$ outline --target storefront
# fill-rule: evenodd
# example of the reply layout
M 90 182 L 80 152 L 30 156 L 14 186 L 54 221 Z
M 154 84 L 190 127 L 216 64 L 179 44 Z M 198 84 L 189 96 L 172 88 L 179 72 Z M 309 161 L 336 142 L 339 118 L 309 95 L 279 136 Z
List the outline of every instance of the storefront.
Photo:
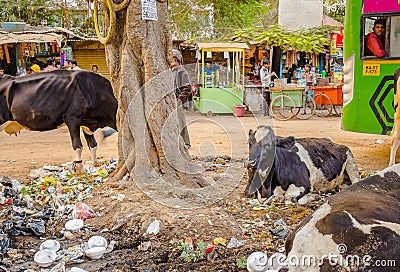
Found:
M 1 28 L 0 31 L 0 66 L 4 71 L 5 74 L 14 75 L 18 75 L 19 71 L 34 63 L 36 63 L 43 67 L 45 64 L 48 57 L 54 57 L 59 64 L 62 60 L 59 54 L 64 51 L 66 55 L 72 57 L 72 48 L 69 46 L 65 46 L 61 47 L 63 42 L 69 38 L 83 39 L 67 29 L 56 27 L 33 27 L 25 24 L 21 29 L 21 23 L 14 25 L 18 28 L 12 28 L 12 24 L 8 22 L 7 29 Z

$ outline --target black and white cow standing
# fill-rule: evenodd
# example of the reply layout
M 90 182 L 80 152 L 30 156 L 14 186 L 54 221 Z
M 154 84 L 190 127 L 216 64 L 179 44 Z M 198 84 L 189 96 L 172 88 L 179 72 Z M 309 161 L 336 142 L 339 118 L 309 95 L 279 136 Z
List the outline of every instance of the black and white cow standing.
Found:
M 271 127 L 265 126 L 259 126 L 256 131 L 249 130 L 249 159 L 248 163 L 249 183 L 246 189 L 246 194 L 251 195 L 257 194 L 258 197 L 267 198 L 284 194 L 286 200 L 295 200 L 301 203 L 307 202 L 306 198 L 300 201 L 303 196 L 311 191 L 318 192 L 326 192 L 334 189 L 344 182 L 344 179 L 348 177 L 353 184 L 359 180 L 358 169 L 350 149 L 345 146 L 337 144 L 326 138 L 312 138 L 276 137 Z
M 400 165 L 395 165 L 360 181 L 331 197 L 311 215 L 304 220 L 288 237 L 285 245 L 287 256 L 286 262 L 289 266 L 289 271 L 378 271 L 400 271 Z M 303 263 L 306 258 L 308 263 Z

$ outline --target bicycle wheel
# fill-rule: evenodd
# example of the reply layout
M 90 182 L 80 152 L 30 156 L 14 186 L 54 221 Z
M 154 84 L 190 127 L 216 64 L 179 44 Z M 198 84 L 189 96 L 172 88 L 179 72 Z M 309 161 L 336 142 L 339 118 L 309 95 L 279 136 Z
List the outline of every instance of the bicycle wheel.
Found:
M 340 105 L 334 105 L 333 107 L 334 111 L 337 116 L 342 116 L 342 106 Z
M 322 117 L 326 117 L 330 115 L 332 111 L 333 107 L 331 100 L 327 95 L 322 93 L 323 94 L 318 94 L 314 97 L 315 105 L 315 112 L 318 116 Z
M 278 95 L 271 101 L 270 108 L 272 116 L 276 119 L 281 120 L 287 120 L 293 117 L 295 112 L 296 112 L 296 107 L 295 103 L 292 98 L 286 95 Z

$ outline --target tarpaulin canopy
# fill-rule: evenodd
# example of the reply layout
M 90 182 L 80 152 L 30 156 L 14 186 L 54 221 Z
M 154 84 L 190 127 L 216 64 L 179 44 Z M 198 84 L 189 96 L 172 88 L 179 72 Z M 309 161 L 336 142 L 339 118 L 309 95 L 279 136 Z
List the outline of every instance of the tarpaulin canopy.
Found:
M 55 33 L 25 33 L 21 32 L 15 33 L 6 33 L 2 32 L 4 33 L 0 33 L 0 44 L 14 43 L 29 42 L 41 43 L 44 42 L 56 42 L 60 46 L 63 39 L 63 36 Z

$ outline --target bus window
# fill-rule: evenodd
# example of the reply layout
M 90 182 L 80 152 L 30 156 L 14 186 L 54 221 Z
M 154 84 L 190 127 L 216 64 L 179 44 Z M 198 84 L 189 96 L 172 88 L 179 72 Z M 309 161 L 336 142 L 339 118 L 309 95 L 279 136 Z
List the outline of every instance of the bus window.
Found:
M 381 58 L 386 56 L 386 26 L 386 18 L 369 17 L 365 17 L 364 26 L 364 57 L 377 57 Z
M 388 56 L 393 57 L 400 57 L 400 16 L 393 16 L 391 17 L 390 30 L 390 52 L 389 50 L 390 55 Z

